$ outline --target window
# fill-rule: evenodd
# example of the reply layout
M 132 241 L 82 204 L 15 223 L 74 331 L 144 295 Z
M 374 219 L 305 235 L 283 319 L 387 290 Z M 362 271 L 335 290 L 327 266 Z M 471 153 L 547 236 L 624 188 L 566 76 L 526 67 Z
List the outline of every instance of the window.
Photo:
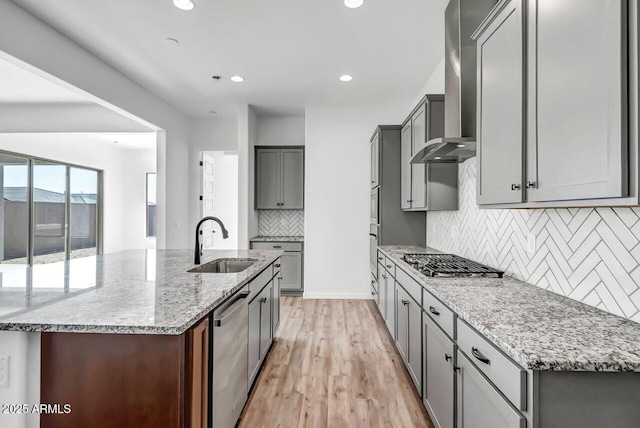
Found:
M 156 231 L 157 223 L 157 190 L 156 186 L 157 178 L 157 173 L 147 173 L 146 178 L 146 193 L 147 197 L 146 208 L 146 223 L 147 237 L 156 237 L 157 235 Z
M 0 245 L 0 263 L 27 264 L 40 264 L 56 262 L 98 254 L 100 233 L 100 187 L 101 173 L 93 169 L 15 154 L 0 152 Z

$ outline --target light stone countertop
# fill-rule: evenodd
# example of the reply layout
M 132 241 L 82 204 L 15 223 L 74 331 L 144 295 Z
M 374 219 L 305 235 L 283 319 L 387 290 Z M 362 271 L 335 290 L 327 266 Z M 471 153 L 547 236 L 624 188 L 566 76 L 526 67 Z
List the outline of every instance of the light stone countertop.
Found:
M 225 274 L 187 273 L 193 266 L 193 250 L 131 250 L 121 252 L 32 267 L 21 265 L 0 265 L 0 330 L 40 332 L 66 332 L 179 335 L 184 332 L 261 272 L 278 258 L 283 252 L 254 250 L 246 251 L 227 250 L 203 251 L 202 264 L 221 258 L 245 258 L 256 259 L 255 263 L 243 272 Z
M 304 242 L 304 236 L 263 236 L 259 235 L 251 238 L 249 242 Z
M 407 253 L 440 253 L 435 250 L 416 247 L 383 246 L 379 249 L 403 270 L 455 312 L 459 317 L 481 333 L 501 350 L 526 369 L 546 371 L 579 371 L 640 372 L 640 324 L 543 289 L 506 276 L 502 279 L 488 278 L 431 278 L 423 275 L 402 260 L 402 256 Z

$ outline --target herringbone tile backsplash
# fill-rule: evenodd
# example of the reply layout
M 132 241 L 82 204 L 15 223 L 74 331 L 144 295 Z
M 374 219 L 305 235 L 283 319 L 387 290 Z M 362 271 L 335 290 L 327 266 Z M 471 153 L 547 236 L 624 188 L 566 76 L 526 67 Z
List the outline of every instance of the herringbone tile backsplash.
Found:
M 427 245 L 438 250 L 459 255 L 505 271 L 509 275 L 640 323 L 640 208 L 595 208 L 516 210 L 479 209 L 476 204 L 476 159 L 472 158 L 460 166 L 459 211 L 429 212 L 427 216 Z M 527 252 L 527 236 L 534 232 L 536 239 L 536 252 L 532 255 Z
M 304 235 L 304 210 L 259 210 L 258 215 L 258 233 L 262 236 L 300 236 Z

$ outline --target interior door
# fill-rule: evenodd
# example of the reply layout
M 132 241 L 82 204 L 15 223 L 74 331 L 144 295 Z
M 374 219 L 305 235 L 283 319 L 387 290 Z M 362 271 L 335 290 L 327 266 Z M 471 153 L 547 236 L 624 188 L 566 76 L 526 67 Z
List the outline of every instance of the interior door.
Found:
M 256 152 L 257 159 L 256 178 L 256 209 L 279 209 L 282 197 L 281 192 L 281 153 L 279 149 L 258 149 Z
M 290 149 L 286 148 L 281 150 L 281 155 L 282 175 L 281 180 L 282 196 L 280 202 L 280 207 L 287 209 L 304 209 L 304 153 L 302 148 Z
M 412 166 L 410 162 L 412 155 L 412 125 L 410 119 L 401 130 L 401 202 L 401 209 L 411 209 L 412 191 Z
M 201 158 L 201 194 L 202 198 L 201 201 L 202 217 L 210 216 L 214 216 L 214 173 L 215 159 L 210 155 L 206 153 L 202 153 Z M 214 240 L 213 236 L 213 221 L 207 221 L 202 225 L 201 232 L 201 236 L 200 241 L 203 245 L 203 249 L 212 249 Z

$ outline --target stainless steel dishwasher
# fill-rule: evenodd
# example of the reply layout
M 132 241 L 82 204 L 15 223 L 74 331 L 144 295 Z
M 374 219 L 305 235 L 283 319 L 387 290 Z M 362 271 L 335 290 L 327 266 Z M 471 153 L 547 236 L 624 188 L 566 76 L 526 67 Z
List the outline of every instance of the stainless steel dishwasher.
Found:
M 212 322 L 213 326 L 210 330 L 212 334 L 212 357 L 211 408 L 210 426 L 214 428 L 233 428 L 239 418 L 247 399 L 248 369 L 247 351 L 248 331 L 248 286 L 246 286 L 213 312 Z

